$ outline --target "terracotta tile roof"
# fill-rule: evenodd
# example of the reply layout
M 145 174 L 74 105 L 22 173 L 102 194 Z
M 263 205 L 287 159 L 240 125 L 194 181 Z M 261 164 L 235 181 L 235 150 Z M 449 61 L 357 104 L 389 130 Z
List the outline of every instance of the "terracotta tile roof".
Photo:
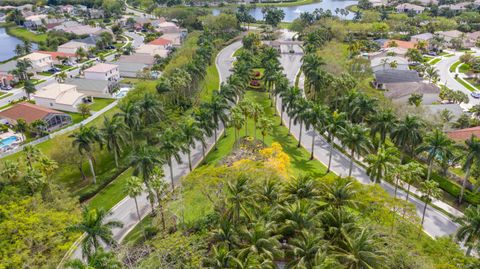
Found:
M 35 105 L 27 102 L 26 102 L 16 104 L 9 108 L 3 111 L 0 111 L 0 118 L 6 118 L 14 120 L 23 119 L 28 123 L 32 123 L 36 120 L 40 120 L 44 118 L 50 114 L 64 114 L 64 113 L 54 110 Z
M 148 44 L 153 45 L 159 45 L 164 46 L 172 43 L 173 42 L 167 39 L 161 38 L 157 38 L 159 39 L 156 39 L 148 43 Z
M 456 141 L 464 141 L 471 138 L 472 134 L 473 135 L 480 138 L 480 126 L 478 126 L 476 127 L 468 128 L 450 131 L 451 132 L 447 132 L 448 137 Z
M 38 53 L 50 55 L 53 59 L 57 59 L 58 57 L 62 57 L 66 58 L 71 57 L 76 57 L 76 55 L 72 53 L 68 53 L 49 51 L 35 51 Z
M 388 40 L 388 41 L 384 43 L 383 47 L 386 48 L 388 48 L 391 42 L 394 41 L 397 45 L 397 47 L 407 49 L 416 47 L 414 42 L 398 40 Z

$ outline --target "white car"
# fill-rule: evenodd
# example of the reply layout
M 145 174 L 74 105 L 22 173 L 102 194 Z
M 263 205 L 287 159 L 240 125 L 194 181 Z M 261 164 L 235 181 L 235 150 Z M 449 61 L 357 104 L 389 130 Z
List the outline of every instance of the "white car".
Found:
M 471 93 L 471 95 L 472 97 L 477 99 L 480 98 L 480 91 L 475 91 Z

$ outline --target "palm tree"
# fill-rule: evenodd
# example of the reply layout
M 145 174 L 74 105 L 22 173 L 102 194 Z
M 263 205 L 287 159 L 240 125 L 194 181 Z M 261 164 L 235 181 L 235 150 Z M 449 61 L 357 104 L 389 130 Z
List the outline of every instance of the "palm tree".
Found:
M 160 167 L 156 167 L 153 172 L 153 175 L 151 181 L 151 186 L 152 190 L 155 194 L 157 200 L 162 222 L 163 229 L 165 232 L 166 228 L 166 223 L 164 213 L 164 203 L 168 200 L 169 196 L 168 184 L 165 182 L 164 177 L 163 171 Z
M 472 135 L 470 139 L 465 141 L 466 148 L 464 153 L 465 155 L 464 163 L 463 164 L 463 168 L 465 172 L 465 177 L 463 181 L 461 190 L 459 198 L 459 203 L 461 203 L 462 202 L 466 184 L 470 177 L 471 168 L 474 163 L 479 163 L 480 161 L 480 141 L 476 136 Z
M 365 228 L 359 231 L 349 234 L 345 234 L 344 240 L 340 241 L 339 246 L 334 248 L 334 254 L 346 268 L 358 269 L 363 268 L 381 268 L 381 266 L 385 261 L 386 254 L 382 251 L 381 243 L 376 234 L 375 234 Z
M 296 87 L 289 87 L 288 90 L 280 94 L 280 96 L 282 100 L 280 125 L 284 124 L 283 123 L 283 117 L 285 110 L 288 114 L 293 108 L 295 103 L 298 98 L 302 98 L 301 95 L 300 89 Z M 289 133 L 290 135 L 291 123 L 292 119 L 290 116 L 289 123 Z
M 18 119 L 13 127 L 13 130 L 16 132 L 21 134 L 23 142 L 24 141 L 26 140 L 26 134 L 29 128 L 28 123 L 23 119 Z
M 31 100 L 30 99 L 30 95 L 36 92 L 36 90 L 35 86 L 32 81 L 28 80 L 24 82 L 24 88 L 23 86 L 26 96 L 27 94 L 27 99 Z
M 438 81 L 439 75 L 438 71 L 434 66 L 430 66 L 429 64 L 425 70 L 425 75 L 428 79 L 431 84 L 432 80 L 434 83 L 437 79 Z
M 160 120 L 162 115 L 164 114 L 162 105 L 158 98 L 154 95 L 149 93 L 146 93 L 141 100 L 138 105 L 139 107 L 139 116 L 145 125 L 149 125 L 155 123 L 156 123 Z
M 326 251 L 321 247 L 325 245 L 325 241 L 318 235 L 308 231 L 309 230 L 303 230 L 299 236 L 291 240 L 289 246 L 293 259 L 287 264 L 287 268 L 315 268 L 316 262 L 317 257 Z
M 252 255 L 257 255 L 261 260 L 261 262 L 266 261 L 273 261 L 277 257 L 281 255 L 279 239 L 280 235 L 274 235 L 274 222 L 261 223 L 263 222 L 259 222 L 252 224 L 251 229 L 243 228 L 240 232 L 244 240 L 241 245 L 238 252 L 239 256 L 245 258 Z
M 265 137 L 273 128 L 273 124 L 272 120 L 266 117 L 263 117 L 258 120 L 258 127 L 260 130 L 262 137 L 262 141 L 265 145 Z
M 234 127 L 235 131 L 235 141 L 237 141 L 240 134 L 239 134 L 241 129 L 245 123 L 245 120 L 240 110 L 234 108 L 232 111 L 230 119 L 230 125 Z
M 100 130 L 105 140 L 106 146 L 109 151 L 113 154 L 115 162 L 117 169 L 119 165 L 118 160 L 119 156 L 122 151 L 122 144 L 125 144 L 126 136 L 126 125 L 117 117 L 113 117 L 110 119 L 104 116 L 104 121 L 103 128 Z
M 181 135 L 177 132 L 173 131 L 171 128 L 167 128 L 159 138 L 159 146 L 161 155 L 166 162 L 169 165 L 172 189 L 172 191 L 175 187 L 174 185 L 173 162 L 173 158 L 179 163 L 181 163 L 181 159 L 180 152 L 183 148 L 181 141 Z
M 61 83 L 65 82 L 66 77 L 67 79 L 67 75 L 66 73 L 62 71 L 62 72 L 59 73 L 55 75 L 56 80 Z
M 308 175 L 304 175 L 298 177 L 292 178 L 286 185 L 283 191 L 286 194 L 287 200 L 292 201 L 304 199 L 314 200 L 320 198 L 320 195 L 317 182 L 314 180 L 312 176 Z
M 211 111 L 208 107 L 204 106 L 200 106 L 200 109 L 196 110 L 195 115 L 195 120 L 196 120 L 199 127 L 203 132 L 203 136 L 207 136 L 207 137 L 211 136 L 215 127 L 212 120 Z M 201 139 L 200 141 L 202 144 L 202 154 L 205 159 L 205 157 L 207 144 L 205 143 L 205 139 Z
M 356 208 L 358 203 L 357 198 L 356 200 L 357 191 L 354 184 L 353 180 L 339 178 L 339 180 L 337 180 L 332 184 L 323 184 L 323 198 L 327 204 L 331 207 L 335 209 L 340 209 L 344 207 Z
M 370 154 L 366 157 L 366 161 L 369 165 L 367 169 L 367 173 L 370 177 L 372 181 L 376 183 L 380 183 L 382 178 L 386 176 L 400 163 L 398 150 L 394 147 L 389 147 L 381 146 L 378 150 L 376 154 Z
M 41 155 L 40 151 L 35 147 L 31 145 L 26 145 L 23 149 L 23 153 L 25 154 L 25 158 L 30 169 L 31 168 L 32 170 L 33 166 L 33 163 L 39 159 Z
M 210 103 L 208 103 L 208 107 L 210 110 L 211 115 L 214 127 L 213 132 L 214 130 L 214 140 L 215 138 L 214 147 L 216 151 L 217 149 L 217 130 L 221 122 L 224 128 L 228 118 L 227 113 L 226 113 L 229 107 L 229 106 L 226 100 L 220 94 L 216 93 L 215 92 L 212 96 Z
M 371 142 L 368 136 L 368 132 L 369 132 L 368 128 L 364 127 L 363 125 L 348 123 L 345 128 L 341 129 L 340 134 L 341 139 L 343 144 L 350 150 L 350 157 L 349 176 L 350 178 L 352 171 L 353 167 L 353 163 L 355 159 L 355 153 L 360 155 L 367 152 L 371 146 Z
M 136 176 L 142 175 L 142 178 L 148 189 L 150 190 L 150 185 L 149 183 L 152 178 L 153 173 L 155 168 L 162 165 L 163 161 L 159 157 L 159 153 L 157 149 L 146 145 L 142 145 L 137 149 L 133 151 L 129 158 L 130 167 L 133 167 L 133 175 Z
M 422 142 L 422 131 L 425 124 L 421 119 L 416 116 L 412 115 L 407 115 L 404 120 L 401 121 L 397 124 L 392 133 L 392 137 L 396 145 L 400 148 L 404 150 L 411 155 L 413 155 L 415 147 Z
M 82 221 L 68 228 L 68 230 L 75 232 L 79 232 L 84 233 L 85 236 L 82 242 L 82 253 L 83 257 L 91 257 L 93 253 L 101 247 L 101 242 L 105 243 L 106 245 L 111 246 L 115 245 L 116 243 L 111 230 L 113 228 L 118 228 L 123 227 L 122 223 L 118 221 L 107 221 L 106 219 L 109 214 L 103 208 L 97 209 L 88 209 L 87 207 L 83 207 L 82 214 Z
M 464 216 L 456 219 L 461 225 L 458 229 L 455 236 L 458 241 L 464 242 L 468 247 L 466 253 L 467 256 L 470 256 L 473 246 L 479 243 L 480 239 L 480 206 L 469 206 L 464 212 Z
M 195 146 L 195 142 L 198 140 L 203 140 L 204 136 L 202 131 L 198 125 L 198 123 L 191 117 L 186 117 L 182 122 L 180 125 L 180 133 L 182 134 L 183 142 L 185 143 L 184 152 L 187 153 L 188 157 L 189 170 L 192 171 L 191 152 L 191 148 Z
M 124 268 L 122 262 L 116 259 L 114 252 L 108 252 L 104 251 L 100 246 L 96 251 L 96 252 L 91 255 L 86 263 L 79 259 L 75 259 L 70 261 L 66 263 L 67 268 L 74 269 L 82 269 L 103 268 L 116 269 L 120 269 Z
M 334 145 L 335 144 L 334 139 L 337 135 L 346 125 L 346 114 L 342 112 L 340 114 L 338 111 L 334 111 L 329 117 L 327 113 L 327 115 L 325 128 L 328 133 L 328 140 L 330 144 L 329 156 L 329 160 L 327 169 L 327 173 L 330 172 L 332 156 L 333 155 Z
M 122 119 L 124 123 L 128 128 L 130 133 L 130 141 L 135 141 L 134 138 L 134 132 L 138 130 L 140 127 L 141 123 L 139 105 L 132 101 L 126 101 L 128 102 L 123 102 L 118 105 L 120 112 L 116 113 L 113 117 L 118 117 Z
M 422 198 L 425 202 L 421 221 L 421 226 L 423 225 L 426 211 L 428 205 L 432 200 L 432 199 L 440 197 L 441 193 L 441 191 L 439 187 L 439 183 L 435 181 L 431 180 L 426 180 L 428 181 L 421 182 L 420 189 L 423 193 Z
M 1 168 L 0 172 L 0 176 L 4 178 L 8 181 L 9 184 L 12 184 L 18 180 L 20 175 L 20 170 L 19 164 L 17 161 L 5 160 L 2 167 Z
M 433 166 L 433 162 L 436 160 L 441 161 L 443 160 L 452 154 L 452 149 L 454 142 L 447 137 L 442 131 L 436 129 L 426 137 L 424 142 L 417 150 L 418 153 L 427 152 L 428 167 L 427 180 L 429 180 Z
M 373 137 L 377 134 L 381 135 L 380 136 L 379 142 L 377 148 L 384 144 L 387 136 L 394 127 L 396 118 L 395 115 L 392 110 L 388 109 L 386 110 L 380 111 L 379 113 L 375 114 L 369 119 L 369 123 L 371 130 L 371 134 Z
M 295 103 L 291 112 L 291 114 L 293 117 L 294 124 L 300 123 L 299 129 L 300 127 L 299 137 L 297 147 L 300 147 L 302 138 L 303 125 L 307 118 L 308 114 L 309 107 L 310 105 L 308 101 L 307 101 L 303 98 L 299 98 Z
M 283 237 L 287 238 L 291 238 L 296 237 L 299 232 L 303 230 L 308 230 L 314 232 L 318 231 L 319 225 L 318 218 L 318 213 L 315 209 L 314 205 L 311 201 L 303 199 L 305 200 L 298 200 L 291 203 L 285 203 L 285 205 L 280 205 L 276 208 L 274 218 L 279 225 L 277 226 L 278 231 Z
M 135 176 L 130 176 L 132 177 L 128 178 L 124 190 L 125 194 L 134 199 L 135 204 L 137 213 L 138 221 L 141 221 L 141 217 L 138 206 L 137 197 L 141 195 L 143 191 L 143 184 L 141 179 Z
M 250 107 L 250 116 L 253 120 L 254 122 L 254 136 L 255 140 L 257 138 L 256 134 L 257 124 L 260 117 L 263 116 L 264 112 L 262 107 L 260 104 L 256 103 L 252 103 Z
M 73 138 L 72 144 L 74 147 L 76 146 L 81 156 L 86 155 L 88 159 L 90 167 L 91 172 L 93 177 L 93 183 L 96 184 L 96 176 L 93 164 L 94 157 L 93 156 L 94 144 L 99 143 L 101 147 L 103 143 L 103 138 L 97 128 L 93 126 L 87 127 L 82 125 L 78 131 L 70 135 L 69 137 Z
M 312 136 L 311 151 L 310 160 L 313 160 L 314 157 L 315 141 L 317 129 L 320 134 L 322 134 L 325 128 L 327 117 L 328 111 L 326 107 L 320 104 L 311 102 L 309 105 L 309 108 L 307 109 L 306 114 L 305 124 L 307 131 L 312 126 Z
M 243 99 L 243 100 L 239 102 L 238 106 L 237 106 L 242 113 L 244 117 L 245 121 L 245 136 L 248 136 L 248 118 L 251 114 L 252 108 L 252 101 L 247 99 Z

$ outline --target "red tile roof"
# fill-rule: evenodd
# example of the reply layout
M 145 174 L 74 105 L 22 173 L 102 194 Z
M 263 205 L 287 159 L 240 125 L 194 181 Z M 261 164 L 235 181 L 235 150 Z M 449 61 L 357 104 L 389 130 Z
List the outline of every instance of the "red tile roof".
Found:
M 65 113 L 54 110 L 35 105 L 27 102 L 26 102 L 16 104 L 9 108 L 3 111 L 0 111 L 0 118 L 5 118 L 13 120 L 24 119 L 27 123 L 31 123 L 36 120 L 40 120 L 44 118 L 49 114 L 63 114 Z
M 54 51 L 56 52 L 50 51 L 35 51 L 38 53 L 46 54 L 50 55 L 53 59 L 57 59 L 58 57 L 62 57 L 66 58 L 71 57 L 76 57 L 76 55 L 72 53 L 66 53 L 60 52 Z
M 383 47 L 386 48 L 391 47 L 389 46 L 391 42 L 395 42 L 397 45 L 397 47 L 407 49 L 413 48 L 415 47 L 415 43 L 414 42 L 398 40 L 388 40 L 388 41 L 384 43 Z
M 468 128 L 450 131 L 451 132 L 447 132 L 448 137 L 456 141 L 464 141 L 470 139 L 472 135 L 476 136 L 476 137 L 480 138 L 480 126 L 475 127 L 469 128 Z
M 173 42 L 167 39 L 161 38 L 157 38 L 159 39 L 156 39 L 148 43 L 148 44 L 153 45 L 159 45 L 164 46 L 172 43 Z

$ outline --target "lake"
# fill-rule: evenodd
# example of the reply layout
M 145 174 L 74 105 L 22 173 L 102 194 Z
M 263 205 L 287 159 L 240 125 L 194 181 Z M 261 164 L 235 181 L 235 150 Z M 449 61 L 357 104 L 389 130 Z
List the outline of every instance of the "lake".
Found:
M 333 15 L 335 15 L 335 9 L 344 9 L 349 6 L 357 4 L 358 1 L 346 0 L 324 0 L 321 2 L 297 6 L 283 7 L 278 8 L 283 10 L 285 14 L 284 22 L 291 22 L 295 19 L 299 17 L 302 12 L 312 12 L 316 9 L 322 8 L 324 10 L 331 10 Z M 250 14 L 257 20 L 263 20 L 262 7 L 255 7 L 250 10 Z M 219 9 L 215 9 L 213 12 L 214 15 L 218 15 L 221 11 Z M 352 19 L 354 14 L 351 11 L 350 14 L 345 17 L 348 19 Z
M 17 44 L 23 44 L 23 41 L 13 36 L 8 35 L 5 28 L 0 28 L 0 42 L 1 46 L 0 53 L 0 61 L 4 61 L 14 57 L 15 56 L 16 56 L 14 51 Z M 32 44 L 32 48 L 35 50 L 37 48 L 37 44 Z

